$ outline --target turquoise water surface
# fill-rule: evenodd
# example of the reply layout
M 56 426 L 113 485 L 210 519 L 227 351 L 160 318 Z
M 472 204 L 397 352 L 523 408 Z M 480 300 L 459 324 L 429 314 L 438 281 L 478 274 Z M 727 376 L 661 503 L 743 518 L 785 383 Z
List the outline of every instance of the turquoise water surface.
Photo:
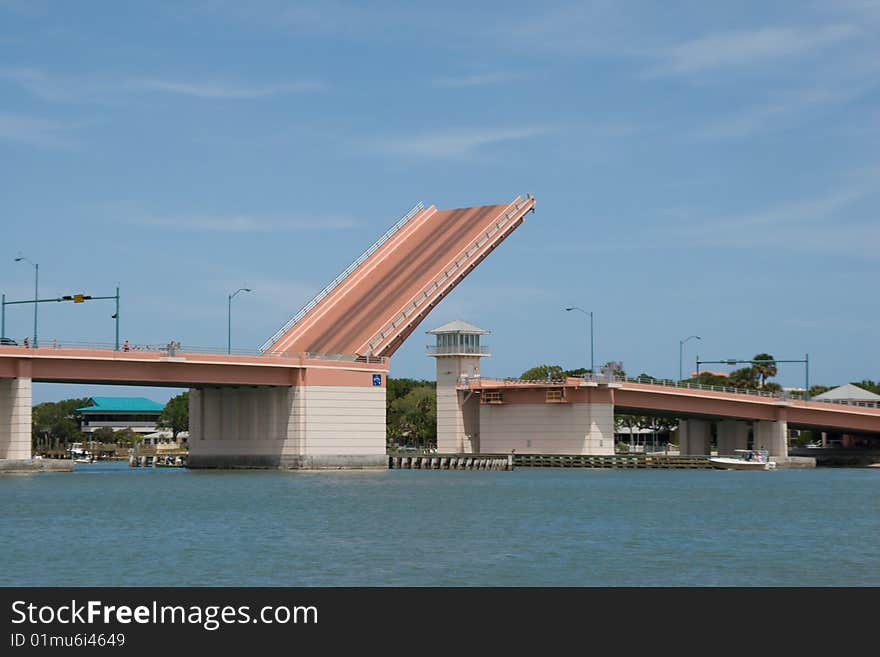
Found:
M 566 470 L 520 469 L 510 472 L 413 471 L 354 472 L 203 471 L 131 468 L 125 463 L 77 464 L 75 472 L 0 476 L 0 585 L 7 586 L 852 586 L 880 586 L 880 469 L 826 469 L 761 472 L 669 470 Z

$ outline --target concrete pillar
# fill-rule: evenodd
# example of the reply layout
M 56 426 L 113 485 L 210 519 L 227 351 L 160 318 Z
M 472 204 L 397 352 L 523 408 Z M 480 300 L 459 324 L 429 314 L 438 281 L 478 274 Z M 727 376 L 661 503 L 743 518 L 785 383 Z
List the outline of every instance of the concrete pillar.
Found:
M 188 442 L 191 444 L 196 441 L 204 439 L 203 430 L 203 398 L 201 389 L 191 388 L 189 391 L 189 426 L 188 430 L 189 436 Z
M 479 397 L 467 391 L 459 391 L 457 387 L 463 375 L 472 376 L 479 371 L 480 356 L 438 356 L 436 360 L 437 370 L 437 437 L 439 453 L 480 453 L 479 438 L 480 428 L 479 407 Z
M 767 449 L 769 456 L 784 457 L 788 457 L 788 442 L 787 438 L 788 434 L 787 422 L 782 420 L 775 421 L 759 421 L 755 423 L 754 449 Z
M 21 460 L 30 460 L 32 456 L 32 385 L 30 377 L 0 378 L 0 459 Z
M 585 450 L 579 453 L 597 455 L 611 455 L 615 453 L 614 431 L 615 427 L 614 420 L 614 405 L 610 403 L 591 403 L 587 405 L 589 413 L 589 420 L 588 429 L 585 439 Z
M 679 446 L 681 455 L 706 455 L 710 453 L 711 434 L 710 433 L 710 422 L 706 420 L 696 419 L 686 419 L 679 422 Z
M 747 449 L 749 426 L 747 422 L 730 419 L 718 422 L 718 455 L 733 455 L 737 449 Z
M 362 468 L 383 469 L 387 467 L 385 440 L 385 388 L 380 386 L 315 386 L 255 387 L 207 387 L 190 396 L 190 406 L 195 434 L 190 443 L 189 468 L 358 469 Z

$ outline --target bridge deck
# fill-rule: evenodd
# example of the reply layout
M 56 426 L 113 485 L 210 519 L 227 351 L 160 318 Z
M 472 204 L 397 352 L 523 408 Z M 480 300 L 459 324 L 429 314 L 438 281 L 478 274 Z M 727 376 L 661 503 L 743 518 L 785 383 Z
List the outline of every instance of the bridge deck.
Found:
M 522 221 L 524 215 L 533 208 L 533 200 L 518 198 L 509 204 L 438 210 L 433 206 L 421 211 L 369 257 L 344 281 L 312 308 L 268 349 L 268 353 L 291 352 L 338 353 L 390 356 L 436 303 L 444 296 Z
M 623 413 L 667 415 L 677 417 L 702 417 L 718 419 L 765 420 L 786 420 L 791 427 L 825 430 L 839 430 L 864 433 L 880 433 L 880 409 L 857 407 L 792 399 L 785 400 L 765 395 L 677 387 L 621 381 L 608 385 L 586 384 L 580 378 L 570 377 L 565 380 L 550 382 L 483 379 L 472 379 L 459 385 L 461 390 L 501 392 L 501 397 L 490 402 L 501 404 L 547 404 L 546 390 L 565 389 L 564 403 L 588 403 L 601 402 L 613 404 L 616 411 Z

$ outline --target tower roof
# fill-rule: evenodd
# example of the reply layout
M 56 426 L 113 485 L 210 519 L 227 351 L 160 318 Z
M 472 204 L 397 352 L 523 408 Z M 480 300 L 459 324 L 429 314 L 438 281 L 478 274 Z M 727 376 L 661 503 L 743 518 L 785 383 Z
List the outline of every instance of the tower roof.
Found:
M 481 335 L 488 334 L 491 332 L 481 328 L 462 320 L 453 320 L 433 329 L 426 331 L 427 334 L 460 333 Z

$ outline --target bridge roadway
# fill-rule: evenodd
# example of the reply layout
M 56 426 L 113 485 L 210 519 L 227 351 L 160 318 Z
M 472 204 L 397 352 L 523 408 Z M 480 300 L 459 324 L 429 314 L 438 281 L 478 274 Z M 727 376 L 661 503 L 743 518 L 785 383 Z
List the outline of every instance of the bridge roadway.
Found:
M 570 377 L 566 381 L 542 382 L 510 381 L 491 379 L 472 379 L 458 388 L 477 392 L 502 391 L 504 404 L 546 404 L 546 391 L 564 389 L 566 403 L 611 403 L 616 413 L 620 413 L 720 420 L 728 419 L 754 421 L 786 421 L 789 428 L 880 434 L 880 409 L 797 400 L 751 394 L 620 381 L 604 385 L 592 382 L 585 383 L 582 378 Z
M 302 354 L 291 356 L 272 355 L 252 356 L 179 352 L 174 358 L 161 351 L 120 352 L 96 349 L 52 348 L 29 349 L 18 346 L 0 346 L 0 378 L 28 377 L 35 382 L 146 385 L 179 387 L 230 386 L 372 385 L 372 374 L 381 373 L 383 387 L 389 368 L 388 360 L 377 358 L 370 362 L 309 358 Z M 880 409 L 778 398 L 751 394 L 638 383 L 626 381 L 604 385 L 585 383 L 580 378 L 570 377 L 564 382 L 533 382 L 473 379 L 459 388 L 477 391 L 504 391 L 506 403 L 544 403 L 546 390 L 565 388 L 567 402 L 612 403 L 618 412 L 713 419 L 772 420 L 786 419 L 790 428 L 876 433 L 880 435 Z
M 139 385 L 175 387 L 224 386 L 288 386 L 330 382 L 334 385 L 371 385 L 373 373 L 388 374 L 387 359 L 374 359 L 370 362 L 310 358 L 303 354 L 287 356 L 254 356 L 179 352 L 171 358 L 165 351 L 133 351 L 125 352 L 102 349 L 52 348 L 31 349 L 18 346 L 0 346 L 0 379 L 26 377 L 35 382 Z
M 509 204 L 493 205 L 444 210 L 432 206 L 417 213 L 341 283 L 295 324 L 268 349 L 268 353 L 301 352 L 391 355 L 431 309 L 522 221 L 525 214 L 535 206 L 532 198 L 518 198 Z M 382 330 L 408 309 L 413 312 L 418 303 L 418 311 L 407 316 L 402 324 L 390 327 L 388 335 L 382 335 Z M 447 279 L 443 272 L 453 272 Z M 442 278 L 435 287 L 430 284 Z M 495 227 L 501 220 L 503 227 Z

